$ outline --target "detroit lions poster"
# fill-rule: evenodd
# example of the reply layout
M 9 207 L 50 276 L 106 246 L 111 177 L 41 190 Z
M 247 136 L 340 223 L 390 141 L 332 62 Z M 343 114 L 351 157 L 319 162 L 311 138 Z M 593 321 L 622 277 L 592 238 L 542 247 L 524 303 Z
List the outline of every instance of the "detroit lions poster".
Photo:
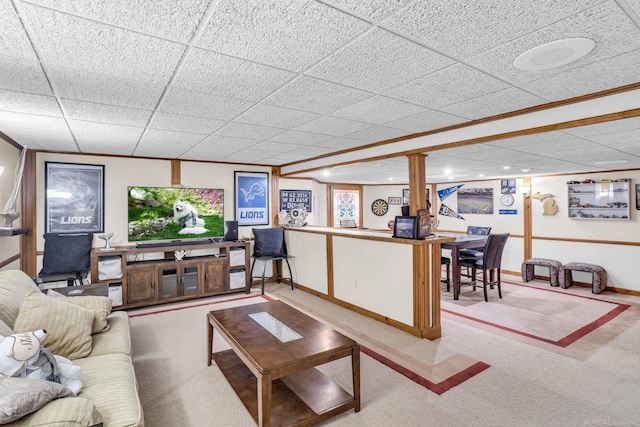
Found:
M 104 232 L 104 165 L 96 165 L 50 162 L 45 162 L 45 203 L 46 233 L 81 233 L 88 232 L 99 233 Z
M 256 172 L 239 172 L 235 171 L 235 197 L 236 219 L 239 226 L 254 225 L 269 225 L 269 217 L 268 204 L 269 196 L 268 173 Z

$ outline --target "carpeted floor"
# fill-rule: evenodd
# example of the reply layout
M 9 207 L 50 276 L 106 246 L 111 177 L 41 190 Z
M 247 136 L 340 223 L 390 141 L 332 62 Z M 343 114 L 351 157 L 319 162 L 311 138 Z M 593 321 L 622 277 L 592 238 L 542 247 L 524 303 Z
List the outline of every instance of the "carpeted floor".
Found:
M 443 337 L 434 341 L 420 339 L 327 302 L 299 290 L 276 284 L 268 284 L 268 297 L 281 299 L 358 341 L 362 347 L 362 409 L 358 414 L 351 411 L 322 423 L 329 426 L 507 426 L 624 425 L 640 425 L 640 405 L 636 402 L 640 383 L 640 299 L 611 293 L 594 295 L 586 288 L 550 289 L 548 282 L 536 281 L 524 284 L 516 277 L 508 277 L 503 287 L 503 299 L 499 300 L 495 291 L 490 291 L 490 303 L 484 303 L 481 290 L 463 289 L 460 300 L 454 301 L 443 291 Z M 217 368 L 206 366 L 206 312 L 231 304 L 251 304 L 261 297 L 238 295 L 130 311 L 135 365 L 147 426 L 250 426 L 256 424 Z M 323 370 L 348 391 L 350 386 L 350 362 L 345 359 L 324 366 Z M 218 339 L 213 342 L 216 350 L 224 348 L 222 340 Z

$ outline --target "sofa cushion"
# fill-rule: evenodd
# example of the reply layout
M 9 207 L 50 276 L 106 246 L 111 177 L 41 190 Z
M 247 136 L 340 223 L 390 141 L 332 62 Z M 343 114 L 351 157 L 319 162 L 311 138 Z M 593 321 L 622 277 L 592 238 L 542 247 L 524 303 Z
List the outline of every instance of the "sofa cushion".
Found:
M 52 400 L 63 397 L 74 396 L 73 392 L 65 386 L 52 382 L 44 380 L 25 378 L 18 378 L 4 377 L 0 376 L 0 424 L 5 424 L 16 420 L 41 408 Z
M 60 298 L 60 301 L 79 306 L 94 312 L 94 320 L 92 326 L 92 333 L 98 333 L 105 332 L 109 329 L 109 325 L 107 321 L 107 316 L 111 313 L 112 307 L 112 301 L 109 297 L 97 296 L 76 296 L 72 297 L 64 297 Z
M 90 400 L 79 397 L 64 397 L 66 398 L 53 400 L 46 405 L 35 412 L 11 423 L 11 427 L 34 427 L 32 426 L 65 427 L 95 426 L 102 424 L 102 416 L 94 404 Z
M 107 354 L 98 356 L 92 356 L 74 361 L 82 370 L 83 387 L 77 396 L 91 400 L 96 406 L 102 415 L 105 426 L 119 426 L 123 427 L 143 425 L 143 412 L 138 393 L 138 388 L 131 357 L 124 354 Z
M 15 320 L 18 314 L 19 308 L 25 295 L 30 292 L 39 289 L 30 277 L 25 273 L 20 270 L 4 270 L 0 272 L 0 319 L 10 328 L 14 327 Z
M 50 298 L 39 291 L 35 291 L 27 294 L 24 298 L 13 328 L 15 332 L 27 332 L 45 328 L 47 332 L 47 337 L 43 344 L 54 354 L 73 359 L 85 357 L 91 353 L 92 345 L 91 331 L 94 318 L 94 312 L 90 310 L 61 301 L 57 298 Z
M 94 334 L 93 336 L 91 357 L 99 355 L 118 353 L 129 355 L 131 354 L 131 338 L 129 320 L 127 313 L 123 311 L 117 311 L 112 313 L 106 318 L 110 328 L 107 333 Z

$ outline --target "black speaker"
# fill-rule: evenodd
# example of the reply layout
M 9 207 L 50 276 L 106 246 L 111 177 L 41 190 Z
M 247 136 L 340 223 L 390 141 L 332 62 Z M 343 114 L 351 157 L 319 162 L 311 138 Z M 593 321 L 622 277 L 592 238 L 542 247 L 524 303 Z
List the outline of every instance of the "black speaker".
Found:
M 227 241 L 234 241 L 238 240 L 238 221 L 225 221 L 224 224 L 224 240 Z

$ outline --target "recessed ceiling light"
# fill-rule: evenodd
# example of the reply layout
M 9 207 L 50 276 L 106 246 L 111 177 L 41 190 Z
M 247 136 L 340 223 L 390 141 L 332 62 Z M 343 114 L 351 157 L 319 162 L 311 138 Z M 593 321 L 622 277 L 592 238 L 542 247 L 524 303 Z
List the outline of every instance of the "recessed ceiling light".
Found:
M 328 177 L 330 175 L 330 171 L 328 169 L 324 169 L 323 172 L 323 176 Z
M 527 173 L 525 172 L 529 172 L 530 169 L 526 168 L 522 168 L 524 169 L 521 169 L 521 171 Z
M 393 177 L 389 177 L 388 179 L 389 181 L 393 181 L 395 179 Z
M 452 171 L 451 169 L 445 169 L 444 172 L 445 175 L 451 175 Z
M 484 177 L 485 175 L 486 174 L 483 173 L 479 174 L 479 177 Z
M 629 162 L 627 161 L 629 160 L 624 160 L 620 159 L 622 160 L 616 160 L 598 161 L 594 162 L 594 165 L 606 165 L 621 164 Z
M 505 170 L 508 170 L 512 167 L 508 166 L 503 166 L 504 171 Z
M 523 53 L 516 58 L 514 62 L 514 67 L 527 71 L 536 71 L 559 67 L 580 59 L 590 52 L 595 46 L 595 42 L 587 38 L 570 38 L 555 41 L 537 46 Z

